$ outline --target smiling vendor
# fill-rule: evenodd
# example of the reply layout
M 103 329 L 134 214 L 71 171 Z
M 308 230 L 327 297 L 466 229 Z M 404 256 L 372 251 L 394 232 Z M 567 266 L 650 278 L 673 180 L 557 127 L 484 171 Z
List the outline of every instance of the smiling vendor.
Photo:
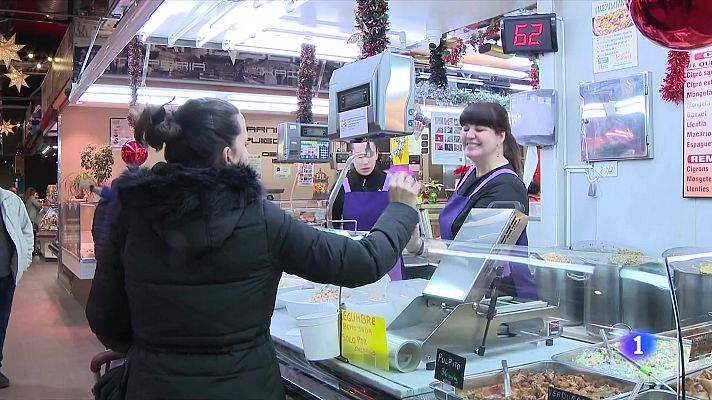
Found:
M 521 149 L 512 134 L 507 111 L 500 104 L 482 102 L 468 105 L 460 115 L 460 123 L 463 129 L 462 141 L 467 158 L 475 164 L 470 168 L 440 214 L 439 219 L 441 238 L 445 240 L 454 240 L 472 208 L 487 208 L 494 202 L 519 202 L 528 215 L 528 198 L 527 189 L 520 177 L 523 169 Z M 538 299 L 535 283 L 527 265 L 513 264 L 505 266 L 503 285 L 499 286 L 505 294 L 521 298 Z M 424 242 L 418 238 L 408 245 L 408 250 L 416 253 L 424 251 Z M 525 229 L 516 244 L 523 246 L 528 245 L 527 235 Z
M 388 190 L 391 176 L 377 166 L 378 154 L 378 145 L 374 142 L 351 143 L 351 154 L 366 153 L 367 145 L 371 146 L 371 156 L 357 158 L 354 162 L 353 167 L 338 194 L 332 209 L 332 221 L 344 221 L 336 224 L 347 230 L 370 231 L 388 204 Z M 391 280 L 403 280 L 403 263 L 400 259 L 389 273 Z

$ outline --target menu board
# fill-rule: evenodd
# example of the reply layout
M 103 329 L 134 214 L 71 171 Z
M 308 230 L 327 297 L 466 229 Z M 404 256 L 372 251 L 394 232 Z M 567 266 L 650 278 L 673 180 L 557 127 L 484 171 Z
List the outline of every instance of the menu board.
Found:
M 638 66 L 637 46 L 637 31 L 632 21 L 626 0 L 605 0 L 592 2 L 593 53 L 594 73 L 599 73 Z
M 712 198 L 712 48 L 708 48 L 701 51 L 691 53 L 690 64 L 687 73 L 684 98 L 684 127 L 683 152 L 684 156 L 683 195 L 690 198 Z
M 459 114 L 445 113 L 432 113 L 431 118 L 431 134 L 433 146 L 431 151 L 433 164 L 448 165 L 455 165 L 459 166 L 465 164 L 462 143 L 462 128 L 459 123 Z

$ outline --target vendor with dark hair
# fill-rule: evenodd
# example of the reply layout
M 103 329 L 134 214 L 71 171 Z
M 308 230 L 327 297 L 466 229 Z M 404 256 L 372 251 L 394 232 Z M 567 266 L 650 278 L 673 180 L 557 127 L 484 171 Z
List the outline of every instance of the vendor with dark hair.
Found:
M 337 195 L 332 210 L 332 220 L 336 221 L 345 230 L 370 231 L 388 204 L 388 192 L 391 176 L 378 166 L 378 143 L 362 141 L 350 144 L 351 154 L 366 153 L 367 147 L 371 150 L 370 155 L 358 158 L 354 162 L 353 166 Z M 388 274 L 392 280 L 402 280 L 404 275 L 402 258 L 401 258 Z
M 473 208 L 487 208 L 494 202 L 518 203 L 528 215 L 528 200 L 527 189 L 521 178 L 523 168 L 521 149 L 512 134 L 507 111 L 500 104 L 480 102 L 468 105 L 460 115 L 460 123 L 463 129 L 462 140 L 466 157 L 474 164 L 467 172 L 439 216 L 439 223 L 442 240 L 453 240 Z M 507 294 L 521 298 L 538 299 L 536 285 L 527 265 L 511 264 L 506 267 L 504 283 L 500 288 Z M 408 250 L 416 253 L 424 251 L 424 242 L 416 238 L 409 243 Z M 526 246 L 528 242 L 526 231 L 519 238 L 517 245 Z
M 165 148 L 165 163 L 150 169 L 129 170 L 111 184 L 117 198 L 108 205 L 119 210 L 97 264 L 86 312 L 91 329 L 111 350 L 127 351 L 125 399 L 285 399 L 285 394 L 270 334 L 270 326 L 278 285 L 283 272 L 295 274 L 315 282 L 350 287 L 364 286 L 383 277 L 396 262 L 417 224 L 416 199 L 420 186 L 410 175 L 394 174 L 388 194 L 389 204 L 368 235 L 357 241 L 332 233 L 320 231 L 292 218 L 271 202 L 262 198 L 262 188 L 255 171 L 250 167 L 245 119 L 234 105 L 218 98 L 190 99 L 174 113 L 167 113 L 163 107 L 149 106 L 137 117 L 133 115 L 136 141 L 159 150 Z

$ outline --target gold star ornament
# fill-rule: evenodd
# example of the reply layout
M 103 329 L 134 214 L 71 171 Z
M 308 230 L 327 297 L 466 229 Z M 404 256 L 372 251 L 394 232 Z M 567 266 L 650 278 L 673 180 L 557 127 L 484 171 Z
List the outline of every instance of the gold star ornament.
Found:
M 22 61 L 17 52 L 26 46 L 24 45 L 15 44 L 15 34 L 7 41 L 3 36 L 0 35 L 0 58 L 4 63 L 7 69 L 10 70 L 12 61 L 15 60 Z
M 10 121 L 3 121 L 2 125 L 0 125 L 0 134 L 2 135 L 6 135 L 11 134 L 14 132 L 14 128 L 13 123 L 12 125 Z
M 10 66 L 9 73 L 4 74 L 11 80 L 9 86 L 15 86 L 19 92 L 21 92 L 22 86 L 29 87 L 25 80 L 29 75 L 24 74 L 21 70 L 18 70 Z

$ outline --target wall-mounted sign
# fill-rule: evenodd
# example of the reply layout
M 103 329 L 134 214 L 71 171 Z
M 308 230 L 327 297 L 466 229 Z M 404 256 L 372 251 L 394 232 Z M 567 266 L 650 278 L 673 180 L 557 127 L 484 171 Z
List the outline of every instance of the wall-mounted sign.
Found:
M 691 54 L 686 80 L 684 98 L 683 179 L 683 197 L 698 198 L 712 198 L 712 96 L 709 95 L 712 91 L 712 52 L 709 48 Z
M 592 2 L 593 67 L 594 73 L 599 73 L 638 66 L 637 47 L 637 31 L 633 23 L 628 9 L 626 0 L 605 0 Z
M 500 22 L 503 52 L 506 54 L 523 53 L 529 54 L 534 53 L 558 52 L 558 46 L 555 14 L 533 14 L 535 15 L 513 16 L 507 16 L 502 18 Z
M 121 149 L 124 144 L 133 139 L 133 130 L 129 124 L 127 118 L 110 118 L 110 143 L 112 148 Z

